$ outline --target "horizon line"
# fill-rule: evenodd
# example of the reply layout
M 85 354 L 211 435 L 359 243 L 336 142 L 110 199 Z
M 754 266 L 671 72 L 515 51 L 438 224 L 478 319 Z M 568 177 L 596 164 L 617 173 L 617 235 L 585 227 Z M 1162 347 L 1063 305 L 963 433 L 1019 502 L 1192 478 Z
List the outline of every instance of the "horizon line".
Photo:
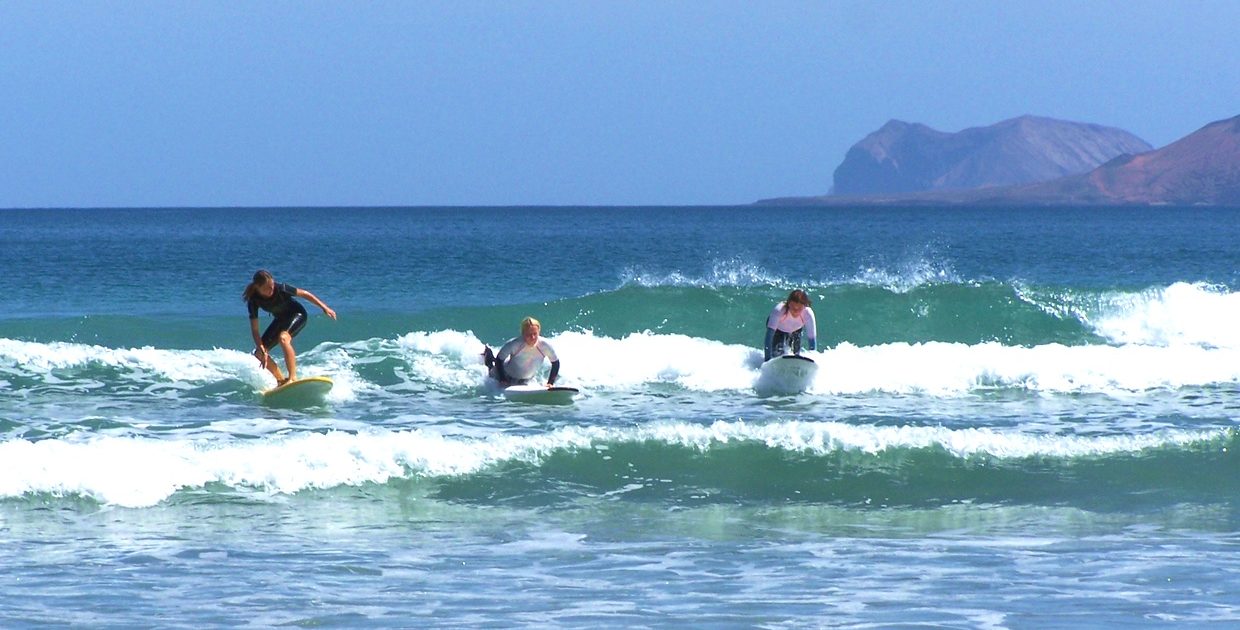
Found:
M 195 205 L 173 206 L 157 205 L 151 206 L 129 205 L 77 206 L 22 206 L 0 207 L 0 211 L 47 210 L 175 210 L 288 209 L 292 208 L 307 209 L 546 209 L 569 208 L 728 208 L 757 206 L 757 202 L 729 204 L 672 204 L 668 203 L 634 204 L 481 204 L 477 205 L 459 204 L 378 205 L 356 204 L 322 204 L 310 205 L 298 204 L 276 205 Z

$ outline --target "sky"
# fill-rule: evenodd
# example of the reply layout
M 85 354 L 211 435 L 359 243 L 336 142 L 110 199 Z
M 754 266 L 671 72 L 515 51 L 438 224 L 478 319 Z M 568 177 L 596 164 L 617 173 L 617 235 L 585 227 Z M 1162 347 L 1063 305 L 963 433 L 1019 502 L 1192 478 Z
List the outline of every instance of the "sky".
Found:
M 1229 0 L 790 1 L 433 1 L 44 1 L 0 0 L 0 208 L 55 207 L 549 205 L 731 205 L 772 197 L 826 194 L 848 148 L 893 118 L 951 132 L 1028 114 L 1119 127 L 1159 148 L 1211 122 L 1240 115 L 1240 3 Z

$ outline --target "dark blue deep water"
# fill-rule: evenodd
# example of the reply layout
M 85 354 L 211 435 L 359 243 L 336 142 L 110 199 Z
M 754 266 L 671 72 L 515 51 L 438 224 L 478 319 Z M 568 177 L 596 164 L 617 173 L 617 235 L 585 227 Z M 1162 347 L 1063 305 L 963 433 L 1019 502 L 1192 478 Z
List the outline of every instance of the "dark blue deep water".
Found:
M 1185 208 L 1042 209 L 842 208 L 343 208 L 0 210 L 0 567 L 0 625 L 478 627 L 684 626 L 1005 628 L 1229 625 L 1240 623 L 1240 326 L 1240 210 Z M 324 402 L 287 408 L 264 404 L 260 392 L 274 384 L 253 358 L 242 288 L 259 267 L 322 298 L 340 315 L 334 322 L 315 309 L 296 343 L 301 375 L 329 375 L 336 384 Z M 571 406 L 510 402 L 487 387 L 479 352 L 514 335 L 526 315 L 537 317 L 563 363 L 561 382 L 582 390 Z M 794 287 L 808 291 L 818 320 L 817 376 L 796 395 L 765 392 L 759 380 L 765 315 Z

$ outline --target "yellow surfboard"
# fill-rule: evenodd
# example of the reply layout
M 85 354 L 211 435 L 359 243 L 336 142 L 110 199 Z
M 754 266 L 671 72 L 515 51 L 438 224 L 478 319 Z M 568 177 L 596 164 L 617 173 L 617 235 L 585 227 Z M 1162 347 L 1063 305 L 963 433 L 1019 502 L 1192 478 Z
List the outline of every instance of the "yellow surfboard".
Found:
M 324 404 L 327 395 L 333 387 L 333 381 L 327 376 L 312 376 L 289 381 L 277 387 L 262 392 L 263 403 L 270 406 L 287 407 L 306 407 Z

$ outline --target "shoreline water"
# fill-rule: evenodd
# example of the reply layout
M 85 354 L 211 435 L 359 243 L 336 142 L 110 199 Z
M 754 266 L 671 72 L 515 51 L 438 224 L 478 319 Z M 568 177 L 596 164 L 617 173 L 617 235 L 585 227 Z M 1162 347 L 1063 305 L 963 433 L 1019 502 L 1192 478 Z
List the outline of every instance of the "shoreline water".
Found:
M 1240 620 L 1234 556 L 1240 371 L 1238 225 L 1227 212 L 1093 212 L 1024 210 L 992 213 L 728 208 L 714 214 L 694 211 L 348 212 L 308 209 L 291 216 L 241 210 L 103 211 L 67 224 L 57 211 L 0 214 L 0 377 L 0 563 L 0 624 L 187 627 L 285 624 L 363 626 L 939 625 L 973 627 L 1219 624 Z M 313 291 L 338 310 L 338 322 L 314 314 L 298 341 L 300 372 L 330 375 L 337 384 L 325 406 L 293 410 L 263 407 L 258 397 L 270 377 L 252 360 L 241 288 L 258 265 Z M 481 347 L 511 337 L 525 314 L 537 316 L 563 362 L 561 381 L 583 389 L 573 406 L 512 404 L 482 387 Z M 792 288 L 807 289 L 819 318 L 818 378 L 803 395 L 766 397 L 756 391 L 764 314 Z

